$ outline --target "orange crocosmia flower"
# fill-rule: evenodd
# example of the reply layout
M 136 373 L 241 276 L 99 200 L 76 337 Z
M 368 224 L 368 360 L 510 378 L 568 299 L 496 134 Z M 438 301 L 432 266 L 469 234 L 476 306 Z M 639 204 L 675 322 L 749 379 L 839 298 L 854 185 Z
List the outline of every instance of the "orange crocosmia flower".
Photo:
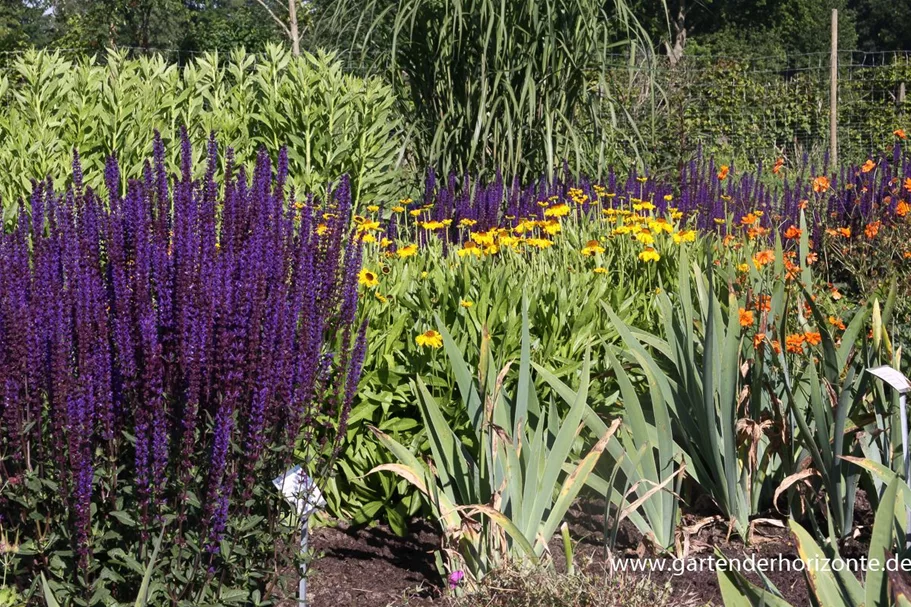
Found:
M 817 176 L 813 181 L 813 188 L 814 192 L 819 193 L 823 192 L 829 189 L 830 185 L 829 179 L 824 176 Z
M 867 173 L 873 170 L 876 166 L 874 162 L 870 159 L 868 159 L 861 168 L 862 173 Z
M 904 201 L 900 201 L 896 207 L 895 214 L 901 217 L 905 217 L 911 210 L 911 205 Z
M 753 325 L 754 320 L 754 315 L 752 311 L 747 310 L 744 308 L 739 308 L 739 319 L 740 325 L 744 327 Z
M 909 178 L 906 178 L 903 185 L 904 189 L 910 192 L 911 192 L 911 177 L 907 177 Z
M 760 349 L 765 339 L 765 333 L 755 333 L 753 340 L 753 345 L 755 349 Z
M 741 225 L 751 225 L 756 222 L 758 218 L 755 214 L 751 212 L 741 218 Z
M 813 252 L 812 252 L 807 255 L 806 261 L 807 265 L 811 265 L 817 262 L 818 261 L 818 257 L 817 253 Z
M 798 206 L 799 210 L 804 210 L 808 207 L 809 201 L 805 199 L 804 199 L 800 201 L 799 202 Z
M 845 238 L 850 238 L 851 236 L 851 228 L 849 227 L 845 227 L 843 228 L 839 228 L 835 231 Z
M 841 299 L 842 295 L 838 289 L 833 287 L 831 291 L 831 297 L 836 301 Z
M 881 222 L 877 221 L 871 223 L 866 226 L 864 232 L 867 238 L 872 239 L 876 237 L 878 233 L 881 226 Z
M 772 346 L 775 353 L 776 354 L 780 354 L 781 352 L 781 346 L 779 341 L 777 340 L 773 340 L 772 342 Z
M 786 277 L 788 280 L 792 280 L 796 279 L 799 275 L 800 271 L 800 267 L 788 259 L 785 259 Z
M 906 133 L 904 129 L 899 128 L 894 131 L 893 134 L 897 137 L 902 140 L 906 139 Z
M 844 322 L 840 319 L 834 316 L 829 315 L 828 322 L 835 327 L 843 331 L 846 329 Z
M 907 251 L 903 253 L 903 258 L 906 259 L 911 259 L 911 251 Z
M 801 233 L 802 233 L 800 229 L 793 225 L 791 225 L 784 233 L 785 238 L 791 239 L 795 239 L 800 237 Z
M 779 174 L 784 164 L 784 159 L 780 156 L 776 161 L 774 165 L 772 170 L 774 175 L 775 174 Z
M 767 295 L 762 295 L 758 295 L 755 303 L 755 307 L 758 311 L 763 312 L 771 312 L 771 297 Z
M 800 354 L 804 352 L 803 345 L 806 340 L 805 336 L 802 334 L 787 335 L 785 344 L 787 353 L 791 353 Z
M 819 345 L 821 342 L 821 332 L 805 332 L 804 335 L 805 341 L 809 344 L 813 346 Z
M 728 176 L 730 169 L 728 165 L 721 165 L 720 170 L 717 175 L 719 180 L 724 180 Z
M 770 249 L 769 250 L 759 251 L 753 258 L 754 264 L 759 267 L 766 265 L 774 261 L 774 251 Z

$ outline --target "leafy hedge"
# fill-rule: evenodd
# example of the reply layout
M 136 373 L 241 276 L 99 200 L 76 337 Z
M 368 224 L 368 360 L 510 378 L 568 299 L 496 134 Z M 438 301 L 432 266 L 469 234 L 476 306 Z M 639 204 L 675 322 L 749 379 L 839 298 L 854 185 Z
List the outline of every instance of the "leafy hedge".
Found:
M 378 79 L 364 79 L 346 74 L 333 54 L 322 53 L 293 58 L 288 50 L 271 45 L 261 57 L 238 50 L 226 57 L 210 52 L 181 67 L 156 54 L 132 59 L 123 51 L 110 51 L 106 56 L 72 60 L 57 52 L 28 52 L 0 74 L 0 165 L 6 170 L 0 188 L 7 220 L 11 218 L 16 201 L 31 192 L 31 180 L 53 175 L 58 190 L 65 185 L 59 176 L 68 174 L 74 150 L 78 148 L 90 186 L 99 186 L 106 158 L 116 152 L 125 178 L 140 178 L 143 160 L 151 153 L 151 134 L 158 130 L 171 151 L 181 126 L 187 126 L 195 150 L 204 150 L 206 137 L 214 131 L 224 145 L 244 154 L 237 161 L 250 162 L 260 145 L 272 150 L 288 145 L 290 183 L 300 191 L 323 192 L 327 183 L 343 174 L 350 175 L 354 200 L 367 201 L 386 196 L 391 190 L 401 146 L 399 117 L 395 114 L 393 91 Z M 168 155 L 168 170 L 178 170 L 177 154 Z

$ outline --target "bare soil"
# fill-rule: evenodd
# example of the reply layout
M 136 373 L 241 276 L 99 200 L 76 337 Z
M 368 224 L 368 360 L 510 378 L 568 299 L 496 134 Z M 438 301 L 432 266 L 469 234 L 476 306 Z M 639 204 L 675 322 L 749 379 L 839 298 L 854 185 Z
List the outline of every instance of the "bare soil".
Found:
M 440 579 L 436 571 L 433 553 L 439 546 L 438 531 L 424 521 L 413 521 L 406 537 L 398 537 L 385 525 L 355 528 L 342 523 L 337 526 L 316 529 L 311 535 L 311 544 L 315 552 L 309 580 L 308 593 L 312 607 L 382 607 L 407 601 L 409 605 L 431 605 L 433 597 L 439 596 Z
M 316 554 L 310 579 L 310 599 L 313 606 L 387 607 L 391 605 L 426 606 L 440 605 L 442 581 L 436 570 L 433 553 L 439 546 L 438 532 L 430 523 L 418 520 L 413 522 L 406 538 L 398 537 L 384 525 L 356 529 L 343 524 L 317 529 L 311 537 Z M 765 557 L 777 561 L 794 561 L 799 557 L 784 519 L 769 514 L 766 522 L 755 522 L 750 544 L 746 545 L 729 530 L 725 522 L 708 512 L 684 513 L 680 539 L 687 547 L 687 559 L 707 559 L 713 556 L 716 546 L 726 557 L 744 559 Z M 603 543 L 603 505 L 595 501 L 584 501 L 574 505 L 567 519 L 575 543 L 576 562 L 592 575 L 605 575 L 609 561 Z M 674 596 L 687 597 L 687 605 L 696 596 L 700 605 L 722 605 L 716 573 L 706 568 L 675 575 L 671 572 L 671 559 L 665 558 L 666 570 L 635 574 L 649 576 L 655 582 L 672 584 Z M 856 524 L 859 530 L 855 537 L 844 542 L 840 549 L 843 557 L 859 557 L 866 554 L 873 516 L 864 495 L 860 494 L 857 501 Z M 792 605 L 799 606 L 810 604 L 803 573 L 776 569 L 766 571 L 766 575 Z M 623 522 L 612 557 L 629 560 L 656 556 L 634 527 Z M 563 569 L 562 546 L 558 537 L 550 547 L 557 569 Z M 755 573 L 743 573 L 756 584 L 761 582 Z

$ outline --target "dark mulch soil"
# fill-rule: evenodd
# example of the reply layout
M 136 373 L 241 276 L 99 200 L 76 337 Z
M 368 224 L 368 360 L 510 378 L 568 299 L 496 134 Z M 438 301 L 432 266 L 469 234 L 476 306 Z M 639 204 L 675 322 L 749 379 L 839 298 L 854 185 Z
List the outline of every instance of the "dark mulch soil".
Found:
M 409 599 L 409 605 L 432 604 L 431 598 L 438 595 L 439 577 L 436 572 L 433 553 L 439 546 L 437 530 L 424 521 L 414 521 L 406 538 L 399 538 L 385 524 L 367 528 L 353 528 L 341 523 L 338 527 L 319 528 L 313 532 L 310 539 L 316 559 L 311 568 L 308 592 L 312 607 L 382 607 Z
M 317 552 L 310 579 L 310 595 L 313 606 L 383 607 L 405 603 L 410 605 L 436 605 L 441 581 L 435 569 L 433 552 L 440 546 L 436 529 L 424 521 L 415 521 L 407 537 L 399 538 L 383 525 L 367 528 L 351 528 L 343 525 L 315 530 L 311 543 Z M 772 559 L 797 560 L 797 551 L 785 525 L 771 523 L 755 524 L 751 545 L 747 546 L 730 532 L 722 520 L 713 521 L 710 512 L 689 512 L 684 515 L 682 528 L 688 542 L 688 558 L 708 560 L 717 546 L 728 558 L 749 559 L 751 555 Z M 570 511 L 568 519 L 578 561 L 593 575 L 602 574 L 608 561 L 602 544 L 603 506 L 598 501 L 577 503 Z M 695 596 L 705 605 L 722 605 L 716 573 L 703 566 L 701 571 L 686 571 L 679 575 L 672 574 L 669 560 L 667 570 L 650 572 L 651 579 L 659 583 L 670 582 L 677 596 Z M 843 557 L 859 557 L 866 554 L 873 515 L 862 492 L 857 499 L 856 525 L 861 529 L 859 536 L 844 543 L 840 550 Z M 803 573 L 775 570 L 765 573 L 792 605 L 799 606 L 809 604 Z M 613 557 L 632 559 L 654 556 L 636 529 L 625 521 L 621 526 Z M 562 545 L 557 537 L 550 547 L 558 569 L 562 569 Z M 759 577 L 753 573 L 743 572 L 754 583 L 760 583 Z

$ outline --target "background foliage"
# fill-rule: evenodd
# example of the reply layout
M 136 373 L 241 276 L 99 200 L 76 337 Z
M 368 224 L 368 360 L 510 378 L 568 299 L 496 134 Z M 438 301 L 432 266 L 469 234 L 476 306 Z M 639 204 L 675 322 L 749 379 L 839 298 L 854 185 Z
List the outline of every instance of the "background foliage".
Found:
M 436 166 L 445 171 L 477 170 L 491 174 L 498 170 L 521 178 L 542 170 L 550 172 L 565 158 L 576 169 L 594 173 L 599 166 L 619 160 L 618 143 L 626 137 L 626 152 L 637 153 L 634 132 L 615 133 L 619 113 L 605 71 L 613 54 L 648 43 L 625 0 L 545 0 L 538 2 L 477 0 L 461 1 L 412 0 L 400 3 L 374 0 L 368 2 L 337 2 L 324 27 L 339 34 L 335 43 L 363 68 L 385 73 L 397 91 L 399 99 L 414 120 L 415 152 L 421 166 Z M 351 13 L 362 16 L 352 21 Z
M 31 191 L 31 180 L 52 176 L 59 190 L 75 150 L 79 151 L 90 186 L 99 186 L 107 156 L 119 156 L 124 179 L 138 178 L 149 152 L 152 132 L 158 129 L 166 144 L 177 139 L 179 127 L 186 126 L 193 142 L 200 145 L 214 131 L 225 146 L 235 149 L 239 162 L 251 161 L 261 145 L 273 151 L 288 144 L 290 183 L 300 191 L 323 193 L 327 184 L 345 174 L 350 176 L 354 199 L 365 202 L 389 197 L 400 155 L 401 129 L 391 89 L 376 78 L 361 78 L 347 74 L 332 54 L 321 53 L 293 58 L 288 50 L 271 44 L 261 56 L 237 50 L 226 57 L 213 52 L 201 55 L 184 66 L 174 65 L 158 54 L 131 59 L 125 51 L 113 51 L 102 57 L 69 59 L 60 52 L 29 52 L 17 58 L 0 76 L 0 162 L 11 176 L 0 183 L 0 193 L 8 219 L 14 211 L 13 203 Z M 176 144 L 168 158 L 169 169 L 177 169 Z

